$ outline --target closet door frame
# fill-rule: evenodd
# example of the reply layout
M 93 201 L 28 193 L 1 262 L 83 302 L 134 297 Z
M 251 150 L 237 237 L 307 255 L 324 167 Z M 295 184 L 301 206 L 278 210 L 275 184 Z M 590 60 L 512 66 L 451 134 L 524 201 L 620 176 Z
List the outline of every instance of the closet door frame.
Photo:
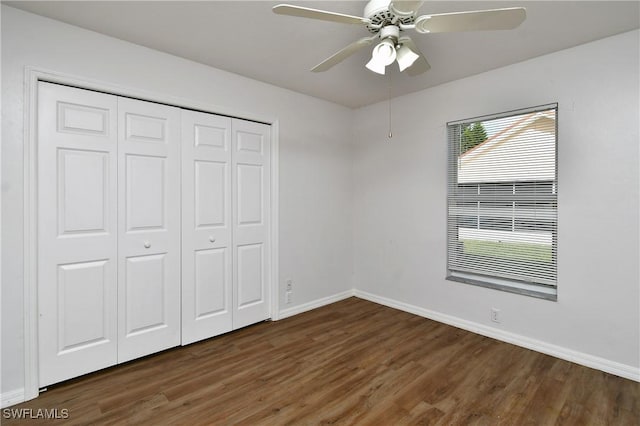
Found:
M 94 80 L 35 67 L 26 67 L 24 75 L 24 151 L 23 160 L 24 196 L 23 200 L 24 224 L 23 256 L 24 260 L 23 328 L 24 336 L 24 401 L 36 398 L 39 394 L 38 321 L 38 235 L 37 140 L 38 82 L 46 82 L 66 85 L 80 89 L 90 90 L 214 114 L 229 116 L 270 125 L 271 152 L 270 161 L 270 179 L 271 183 L 270 200 L 270 271 L 269 284 L 271 320 L 279 320 L 279 241 L 278 237 L 279 223 L 279 169 L 278 165 L 279 153 L 279 120 L 274 116 L 268 116 L 242 111 L 153 91 L 143 90 L 103 81 Z

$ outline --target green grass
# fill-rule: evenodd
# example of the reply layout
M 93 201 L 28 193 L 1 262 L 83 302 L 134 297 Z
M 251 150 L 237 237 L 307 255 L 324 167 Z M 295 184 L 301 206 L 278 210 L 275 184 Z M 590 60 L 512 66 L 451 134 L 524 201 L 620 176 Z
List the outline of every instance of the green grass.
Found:
M 523 261 L 548 262 L 552 262 L 552 247 L 548 245 L 524 243 L 496 242 L 492 241 L 470 240 L 463 240 L 464 248 L 464 253 L 468 254 L 495 257 L 499 258 Z

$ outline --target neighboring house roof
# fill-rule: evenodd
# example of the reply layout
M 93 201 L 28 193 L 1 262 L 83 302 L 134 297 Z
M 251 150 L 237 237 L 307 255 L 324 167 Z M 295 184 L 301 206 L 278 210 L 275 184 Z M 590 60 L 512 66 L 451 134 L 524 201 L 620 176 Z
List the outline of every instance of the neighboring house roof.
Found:
M 556 151 L 555 146 L 555 110 L 547 110 L 524 115 L 506 128 L 480 144 L 464 153 L 459 158 L 458 171 L 458 183 L 464 183 L 520 181 L 546 181 L 555 180 Z

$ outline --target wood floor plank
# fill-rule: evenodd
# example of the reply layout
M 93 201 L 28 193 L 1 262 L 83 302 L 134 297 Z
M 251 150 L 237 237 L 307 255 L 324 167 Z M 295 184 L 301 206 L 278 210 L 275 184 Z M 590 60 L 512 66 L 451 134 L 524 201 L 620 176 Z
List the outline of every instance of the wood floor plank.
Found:
M 276 322 L 265 322 L 181 348 L 176 348 L 53 386 L 38 398 L 11 408 L 69 409 L 69 418 L 35 423 L 120 425 L 124 424 L 163 425 L 313 425 L 328 424 L 361 425 L 638 425 L 640 417 L 640 384 L 363 300 L 352 298 Z M 3 419 L 3 425 L 19 424 L 17 419 Z

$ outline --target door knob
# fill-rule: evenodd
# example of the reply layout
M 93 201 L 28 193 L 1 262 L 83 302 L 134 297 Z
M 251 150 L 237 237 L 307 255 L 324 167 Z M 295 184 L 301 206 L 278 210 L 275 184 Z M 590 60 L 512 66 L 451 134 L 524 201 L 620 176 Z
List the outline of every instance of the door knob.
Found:
M 216 241 L 215 237 L 212 235 L 209 236 L 209 241 L 213 243 L 214 242 Z
M 151 246 L 150 242 L 149 241 L 145 241 L 144 243 L 144 247 L 146 248 L 150 248 Z

